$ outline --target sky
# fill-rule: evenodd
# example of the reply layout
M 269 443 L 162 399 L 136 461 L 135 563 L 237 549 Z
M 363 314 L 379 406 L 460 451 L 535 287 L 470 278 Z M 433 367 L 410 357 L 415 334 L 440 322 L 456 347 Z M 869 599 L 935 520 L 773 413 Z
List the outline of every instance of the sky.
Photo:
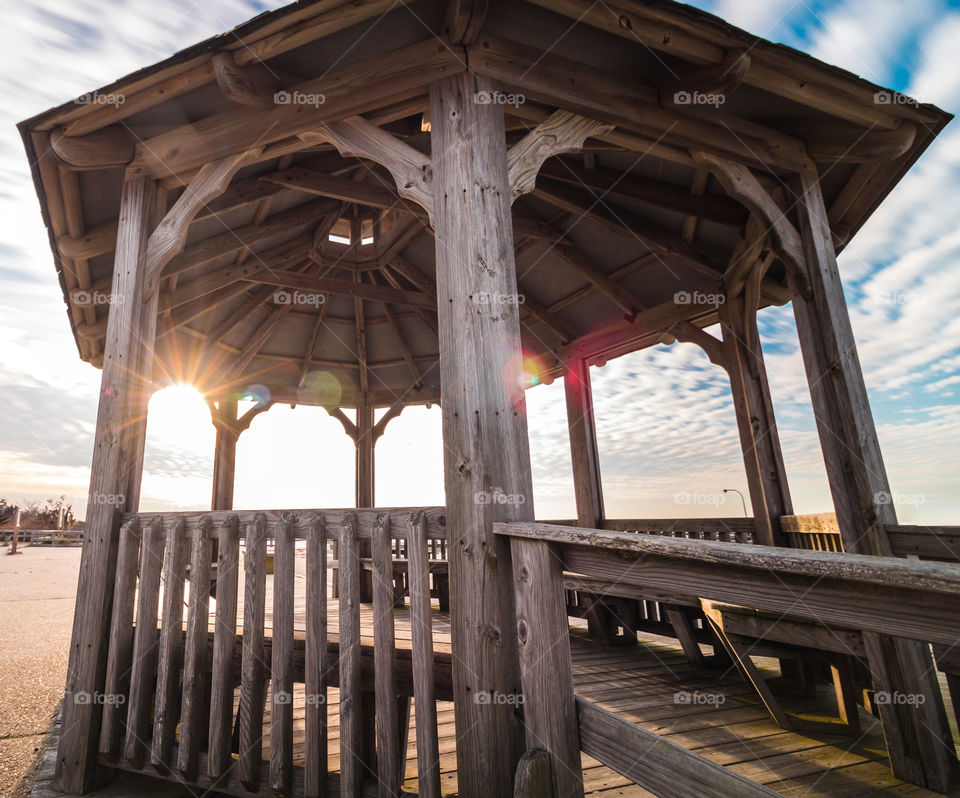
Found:
M 65 494 L 84 517 L 100 372 L 80 360 L 72 337 L 27 161 L 14 124 L 284 3 L 237 0 L 96 0 L 35 0 L 9 7 L 0 30 L 0 351 L 0 497 L 15 502 Z M 903 523 L 960 524 L 960 122 L 945 130 L 840 256 L 840 264 L 851 317 L 899 518 Z M 592 371 L 607 517 L 742 516 L 740 497 L 723 489 L 747 490 L 728 379 L 694 345 L 679 343 L 627 355 Z M 956 113 L 960 110 L 960 0 L 702 0 L 693 4 L 767 39 L 788 44 L 880 84 Z M 350 506 L 353 501 L 353 447 L 339 423 L 317 408 L 278 406 L 259 416 L 239 441 L 235 496 L 237 509 Z M 151 402 L 141 510 L 204 509 L 210 503 L 214 433 L 205 404 L 188 386 L 160 391 Z M 832 511 L 790 306 L 761 311 L 761 334 L 795 511 L 800 513 Z M 409 408 L 390 424 L 377 446 L 377 503 L 381 507 L 443 503 L 440 409 Z M 575 517 L 562 384 L 534 387 L 527 393 L 536 516 L 543 519 Z

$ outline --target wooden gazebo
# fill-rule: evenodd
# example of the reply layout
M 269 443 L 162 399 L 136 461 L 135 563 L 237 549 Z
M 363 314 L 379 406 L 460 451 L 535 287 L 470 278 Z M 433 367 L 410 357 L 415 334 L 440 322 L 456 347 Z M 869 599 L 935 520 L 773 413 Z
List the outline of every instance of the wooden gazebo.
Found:
M 956 532 L 898 526 L 842 291 L 836 256 L 951 118 L 943 112 L 668 0 L 448 0 L 315 0 L 277 10 L 20 124 L 80 357 L 104 370 L 59 752 L 58 779 L 65 792 L 91 791 L 104 768 L 140 771 L 235 795 L 356 795 L 375 775 L 381 797 L 399 793 L 411 695 L 415 700 L 419 793 L 440 794 L 437 699 L 454 701 L 457 790 L 464 796 L 583 795 L 581 749 L 658 795 L 771 795 L 771 791 L 574 695 L 567 605 L 579 604 L 598 645 L 645 627 L 625 619 L 624 602 L 663 605 L 658 631 L 671 628 L 693 662 L 706 641 L 734 656 L 779 725 L 804 728 L 784 713 L 742 647 L 743 640 L 779 641 L 783 673 L 818 678 L 804 651 L 832 662 L 841 718 L 851 727 L 861 682 L 870 694 L 922 696 L 908 704 L 874 701 L 895 777 L 942 792 L 957 784 L 957 761 L 943 700 L 931 644 L 949 647 L 960 638 L 960 567 L 902 558 L 957 559 Z M 604 515 L 588 367 L 641 348 L 677 340 L 695 342 L 730 376 L 753 512 L 749 528 L 684 522 L 613 522 Z M 232 512 L 236 440 L 255 415 L 276 403 L 322 406 L 339 419 L 357 444 L 357 510 Z M 757 329 L 758 309 L 792 302 L 836 514 L 835 542 L 800 549 Z M 154 390 L 189 381 L 208 397 L 218 433 L 212 512 L 149 514 L 138 508 L 148 400 Z M 373 444 L 407 404 L 442 406 L 446 508 L 374 508 Z M 565 524 L 535 523 L 523 393 L 532 381 L 565 380 L 578 518 Z M 450 650 L 433 642 L 431 594 L 441 559 L 450 579 Z M 339 765 L 328 767 L 327 685 L 339 690 Z M 306 594 L 296 598 L 297 540 L 306 540 Z M 411 601 L 404 645 L 394 606 Z M 307 698 L 295 728 L 291 696 L 298 684 Z M 338 588 L 328 603 L 327 566 L 337 567 Z M 266 576 L 267 540 L 275 548 L 276 572 Z M 238 419 L 244 397 L 258 404 Z

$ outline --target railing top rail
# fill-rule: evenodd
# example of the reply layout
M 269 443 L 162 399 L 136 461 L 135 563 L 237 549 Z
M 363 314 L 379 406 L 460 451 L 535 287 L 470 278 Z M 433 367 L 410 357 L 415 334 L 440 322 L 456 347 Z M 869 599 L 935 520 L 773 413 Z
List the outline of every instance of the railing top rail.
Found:
M 136 518 L 142 527 L 159 521 L 165 530 L 180 520 L 185 521 L 185 532 L 189 532 L 202 522 L 207 521 L 211 523 L 211 537 L 217 537 L 227 519 L 236 517 L 241 527 L 252 522 L 259 515 L 264 516 L 269 534 L 273 534 L 278 525 L 288 520 L 293 523 L 293 534 L 296 539 L 305 538 L 312 522 L 322 517 L 328 538 L 335 539 L 345 516 L 355 514 L 357 518 L 358 537 L 370 539 L 377 516 L 386 515 L 390 518 L 391 537 L 406 538 L 409 519 L 413 513 L 421 513 L 428 539 L 441 539 L 446 537 L 446 507 L 429 507 L 260 510 L 159 512 L 125 513 L 122 520 L 124 524 Z
M 872 585 L 926 590 L 960 595 L 960 564 L 907 560 L 899 558 L 782 548 L 745 544 L 681 539 L 575 527 L 557 526 L 532 522 L 494 523 L 494 533 L 507 536 L 532 539 L 630 554 L 678 560 L 693 560 L 705 564 L 733 566 L 766 572 L 787 573 L 821 579 L 835 578 Z

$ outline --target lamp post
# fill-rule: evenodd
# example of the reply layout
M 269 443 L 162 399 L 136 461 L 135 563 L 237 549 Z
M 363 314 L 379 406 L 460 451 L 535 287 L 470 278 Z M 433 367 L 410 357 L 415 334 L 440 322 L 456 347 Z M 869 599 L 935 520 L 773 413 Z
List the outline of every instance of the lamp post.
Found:
M 721 491 L 725 494 L 732 492 L 737 493 L 741 499 L 742 504 L 743 506 L 744 516 L 748 517 L 744 495 L 740 490 L 736 489 L 724 489 Z

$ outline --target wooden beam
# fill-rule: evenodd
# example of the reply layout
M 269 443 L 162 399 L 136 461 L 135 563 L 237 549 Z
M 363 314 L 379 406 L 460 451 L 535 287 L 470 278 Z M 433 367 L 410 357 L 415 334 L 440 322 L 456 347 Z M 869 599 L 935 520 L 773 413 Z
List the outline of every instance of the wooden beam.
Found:
M 400 350 L 407 369 L 413 381 L 412 386 L 417 391 L 422 385 L 422 376 L 416 364 L 410 347 L 395 315 L 389 303 L 382 302 L 381 306 L 391 330 L 394 341 Z M 377 284 L 374 276 L 373 283 Z
M 658 90 L 615 73 L 593 69 L 573 60 L 505 39 L 484 36 L 467 50 L 471 69 L 500 80 L 521 91 L 528 97 L 615 124 L 620 128 L 663 139 L 666 143 L 687 148 L 706 149 L 716 154 L 778 173 L 801 170 L 809 162 L 803 142 L 773 130 L 717 111 L 707 117 L 660 107 Z
M 819 163 L 876 163 L 893 161 L 908 153 L 916 140 L 917 126 L 904 120 L 900 126 L 892 130 L 872 130 L 852 136 L 841 136 L 826 133 L 821 127 L 800 134 L 804 138 L 810 158 Z
M 398 193 L 421 206 L 432 220 L 433 213 L 432 171 L 430 158 L 417 150 L 359 116 L 355 116 L 336 122 L 331 122 L 300 134 L 301 139 L 308 142 L 328 141 L 334 145 L 342 156 L 369 159 L 386 167 L 395 180 Z
M 249 107 L 271 109 L 275 103 L 274 96 L 279 86 L 279 80 L 261 63 L 252 63 L 248 66 L 237 65 L 234 52 L 223 50 L 213 54 L 211 61 L 215 80 L 222 94 L 230 101 Z
M 580 190 L 568 185 L 541 178 L 533 195 L 557 207 L 598 224 L 623 237 L 638 241 L 671 264 L 677 264 L 700 273 L 715 277 L 721 273 L 721 268 L 714 255 L 702 251 L 672 232 L 630 211 L 620 208 L 613 208 L 588 190 Z
M 255 148 L 246 152 L 204 165 L 150 236 L 146 256 L 145 300 L 156 290 L 156 283 L 165 266 L 183 249 L 191 222 L 200 208 L 222 193 L 238 171 L 259 155 L 263 148 Z
M 568 111 L 558 110 L 547 119 L 539 124 L 508 151 L 508 168 L 511 202 L 533 190 L 541 167 L 547 159 L 559 154 L 579 151 L 586 140 L 592 136 L 610 132 L 615 126 L 578 115 Z
M 134 156 L 134 141 L 128 129 L 120 126 L 113 126 L 85 136 L 67 136 L 61 128 L 51 132 L 50 143 L 52 150 L 62 162 L 78 170 L 89 170 L 122 167 L 129 163 Z
M 309 373 L 311 366 L 313 356 L 320 333 L 324 325 L 324 320 L 329 306 L 326 302 L 320 305 L 320 306 L 304 351 L 303 362 L 300 369 L 300 375 L 297 383 L 298 387 L 302 387 Z
M 376 300 L 436 310 L 436 301 L 419 292 L 394 289 L 376 285 L 362 284 L 347 280 L 305 274 L 279 269 L 275 269 L 267 272 L 261 272 L 254 276 L 246 278 L 249 282 L 253 282 L 276 286 L 280 288 L 309 291 Z
M 122 512 L 137 510 L 147 407 L 151 390 L 152 356 L 156 319 L 156 300 L 145 305 L 134 301 L 116 303 L 109 315 L 90 488 L 85 543 L 82 551 L 63 713 L 64 723 L 57 756 L 56 781 L 60 790 L 81 795 L 94 786 L 101 706 L 76 696 L 92 696 L 103 689 L 117 546 Z M 114 296 L 138 297 L 142 292 L 146 242 L 157 215 L 159 200 L 157 187 L 143 178 L 124 183 L 121 201 L 121 222 L 112 290 Z
M 661 100 L 665 106 L 681 104 L 677 95 L 687 95 L 685 102 L 689 103 L 689 97 L 696 94 L 706 95 L 711 94 L 726 96 L 733 93 L 747 76 L 751 63 L 750 52 L 742 47 L 727 52 L 719 64 L 697 65 L 681 65 L 672 70 L 674 76 L 660 84 Z
M 578 697 L 576 703 L 581 748 L 587 754 L 661 798 L 713 798 L 719 794 L 733 798 L 774 798 L 779 794 L 744 777 L 589 701 Z
M 489 0 L 448 0 L 444 30 L 450 41 L 456 44 L 472 44 L 479 35 L 487 15 Z
M 725 369 L 729 368 L 727 356 L 723 346 L 723 342 L 701 328 L 687 321 L 680 321 L 669 331 L 680 341 L 692 343 L 702 348 L 712 363 Z
M 642 303 L 627 289 L 615 282 L 613 278 L 602 271 L 587 254 L 571 243 L 569 246 L 554 248 L 557 254 L 596 287 L 598 291 L 604 295 L 627 315 L 631 320 L 642 307 Z M 558 229 L 557 236 L 563 236 Z
M 278 184 L 290 189 L 376 208 L 401 210 L 427 219 L 427 215 L 423 208 L 416 203 L 403 199 L 395 192 L 383 186 L 302 168 L 294 168 L 278 172 L 260 179 Z
M 129 168 L 132 175 L 166 176 L 254 147 L 273 143 L 316 127 L 317 115 L 304 112 L 304 103 L 291 102 L 266 110 L 240 107 L 221 112 L 139 143 Z M 448 46 L 432 38 L 421 42 L 377 55 L 287 89 L 292 98 L 302 96 L 319 105 L 323 97 L 323 117 L 327 124 L 364 112 L 386 102 L 395 102 L 419 94 L 431 81 L 465 68 L 460 56 Z
M 60 235 L 57 240 L 58 250 L 62 256 L 73 259 L 90 259 L 102 254 L 110 253 L 115 249 L 118 225 L 117 221 L 110 221 L 88 229 L 81 236 Z
M 895 128 L 899 117 L 918 122 L 933 121 L 924 109 L 905 105 L 879 105 L 875 98 L 875 87 L 841 76 L 808 59 L 805 54 L 787 54 L 782 50 L 754 37 L 720 33 L 714 27 L 707 31 L 702 24 L 677 11 L 663 7 L 653 7 L 640 0 L 610 0 L 599 6 L 590 0 L 528 0 L 533 3 L 574 19 L 578 23 L 598 28 L 629 41 L 692 63 L 701 65 L 720 64 L 731 50 L 748 46 L 751 60 L 750 68 L 744 77 L 745 83 L 831 115 L 866 127 Z
M 575 186 L 585 186 L 595 191 L 601 198 L 614 197 L 630 200 L 715 222 L 724 226 L 741 228 L 747 216 L 740 204 L 725 197 L 711 194 L 704 195 L 702 187 L 698 192 L 687 190 L 677 184 L 608 169 L 587 169 L 567 159 L 560 159 L 557 163 L 547 165 L 540 173 L 545 177 Z
M 524 749 L 522 722 L 505 702 L 476 703 L 478 692 L 517 695 L 521 689 L 509 543 L 493 536 L 493 521 L 507 516 L 533 518 L 525 406 L 520 370 L 520 329 L 518 313 L 478 313 L 471 297 L 483 291 L 514 296 L 517 292 L 503 115 L 501 106 L 472 102 L 479 91 L 498 92 L 499 84 L 471 72 L 450 77 L 432 86 L 430 111 L 434 177 L 438 306 L 440 326 L 441 370 L 445 479 L 450 536 L 451 632 L 457 656 L 453 663 L 458 783 L 463 798 L 511 797 L 517 763 Z M 494 488 L 515 499 L 513 505 L 477 502 Z
M 804 619 L 830 627 L 901 636 L 913 640 L 952 643 L 960 636 L 960 571 L 952 564 L 913 561 L 897 558 L 767 547 L 755 544 L 693 540 L 528 522 L 496 523 L 496 536 L 521 537 L 555 543 L 565 570 L 636 591 L 665 591 L 665 595 L 692 595 Z
M 203 240 L 187 245 L 182 252 L 171 259 L 163 271 L 164 276 L 181 273 L 207 264 L 220 258 L 254 246 L 272 237 L 295 231 L 317 221 L 339 205 L 330 200 L 316 200 L 270 215 L 260 224 L 249 224 Z

